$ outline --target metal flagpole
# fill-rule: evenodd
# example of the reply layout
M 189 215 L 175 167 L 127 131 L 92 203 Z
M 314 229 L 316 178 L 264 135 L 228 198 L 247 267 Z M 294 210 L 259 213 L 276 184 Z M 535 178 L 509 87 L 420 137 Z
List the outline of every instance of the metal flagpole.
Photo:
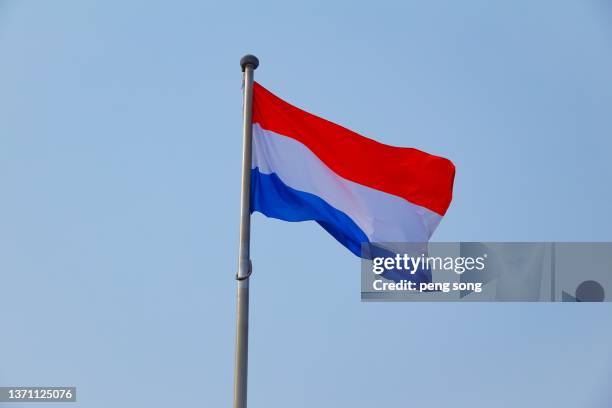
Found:
M 239 263 L 236 278 L 238 282 L 237 293 L 236 340 L 235 353 L 234 408 L 247 408 L 247 382 L 248 348 L 249 293 L 249 277 L 252 271 L 250 256 L 250 194 L 252 142 L 252 107 L 254 70 L 258 67 L 259 62 L 256 56 L 246 54 L 240 61 L 243 73 L 243 141 L 242 170 L 241 197 Z

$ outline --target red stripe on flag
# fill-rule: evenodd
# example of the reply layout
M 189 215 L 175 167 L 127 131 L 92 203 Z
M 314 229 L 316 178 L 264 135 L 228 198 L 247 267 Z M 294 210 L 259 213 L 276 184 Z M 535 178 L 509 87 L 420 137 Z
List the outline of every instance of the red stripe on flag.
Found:
M 416 149 L 390 146 L 362 136 L 350 130 L 304 111 L 282 100 L 256 82 L 254 88 L 253 113 L 253 123 L 258 123 L 263 128 L 294 139 L 305 145 L 331 169 L 343 178 L 368 187 L 401 197 L 412 203 L 429 209 L 441 215 L 445 214 L 451 202 L 455 168 L 452 162 L 447 159 L 429 154 Z

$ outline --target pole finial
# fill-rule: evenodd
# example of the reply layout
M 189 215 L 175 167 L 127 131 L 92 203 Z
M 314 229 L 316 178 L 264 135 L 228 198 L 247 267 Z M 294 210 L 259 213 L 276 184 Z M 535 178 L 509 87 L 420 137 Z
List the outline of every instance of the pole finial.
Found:
M 259 66 L 259 61 L 257 57 L 253 55 L 249 54 L 247 54 L 241 58 L 240 63 L 243 73 L 247 65 L 251 65 L 253 69 L 255 69 Z

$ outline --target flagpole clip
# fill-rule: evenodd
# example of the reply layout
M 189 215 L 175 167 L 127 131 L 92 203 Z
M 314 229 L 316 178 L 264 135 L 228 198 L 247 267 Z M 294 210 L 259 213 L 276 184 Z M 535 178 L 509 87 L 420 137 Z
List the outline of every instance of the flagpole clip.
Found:
M 249 266 L 247 274 L 244 276 L 239 276 L 239 273 L 237 273 L 235 279 L 238 281 L 242 281 L 247 279 L 251 276 L 252 272 L 252 263 L 250 259 L 249 262 Z

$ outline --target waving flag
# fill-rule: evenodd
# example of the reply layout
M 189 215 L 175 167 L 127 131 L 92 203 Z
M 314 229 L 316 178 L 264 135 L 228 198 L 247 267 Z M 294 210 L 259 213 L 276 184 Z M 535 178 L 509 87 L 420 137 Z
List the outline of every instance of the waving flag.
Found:
M 354 254 L 361 257 L 361 243 L 392 242 L 427 242 L 450 205 L 455 171 L 454 165 L 449 160 L 411 148 L 394 147 L 380 143 L 295 107 L 277 97 L 257 83 L 254 83 L 252 124 L 251 212 L 258 211 L 269 217 L 290 221 L 314 220 Z

